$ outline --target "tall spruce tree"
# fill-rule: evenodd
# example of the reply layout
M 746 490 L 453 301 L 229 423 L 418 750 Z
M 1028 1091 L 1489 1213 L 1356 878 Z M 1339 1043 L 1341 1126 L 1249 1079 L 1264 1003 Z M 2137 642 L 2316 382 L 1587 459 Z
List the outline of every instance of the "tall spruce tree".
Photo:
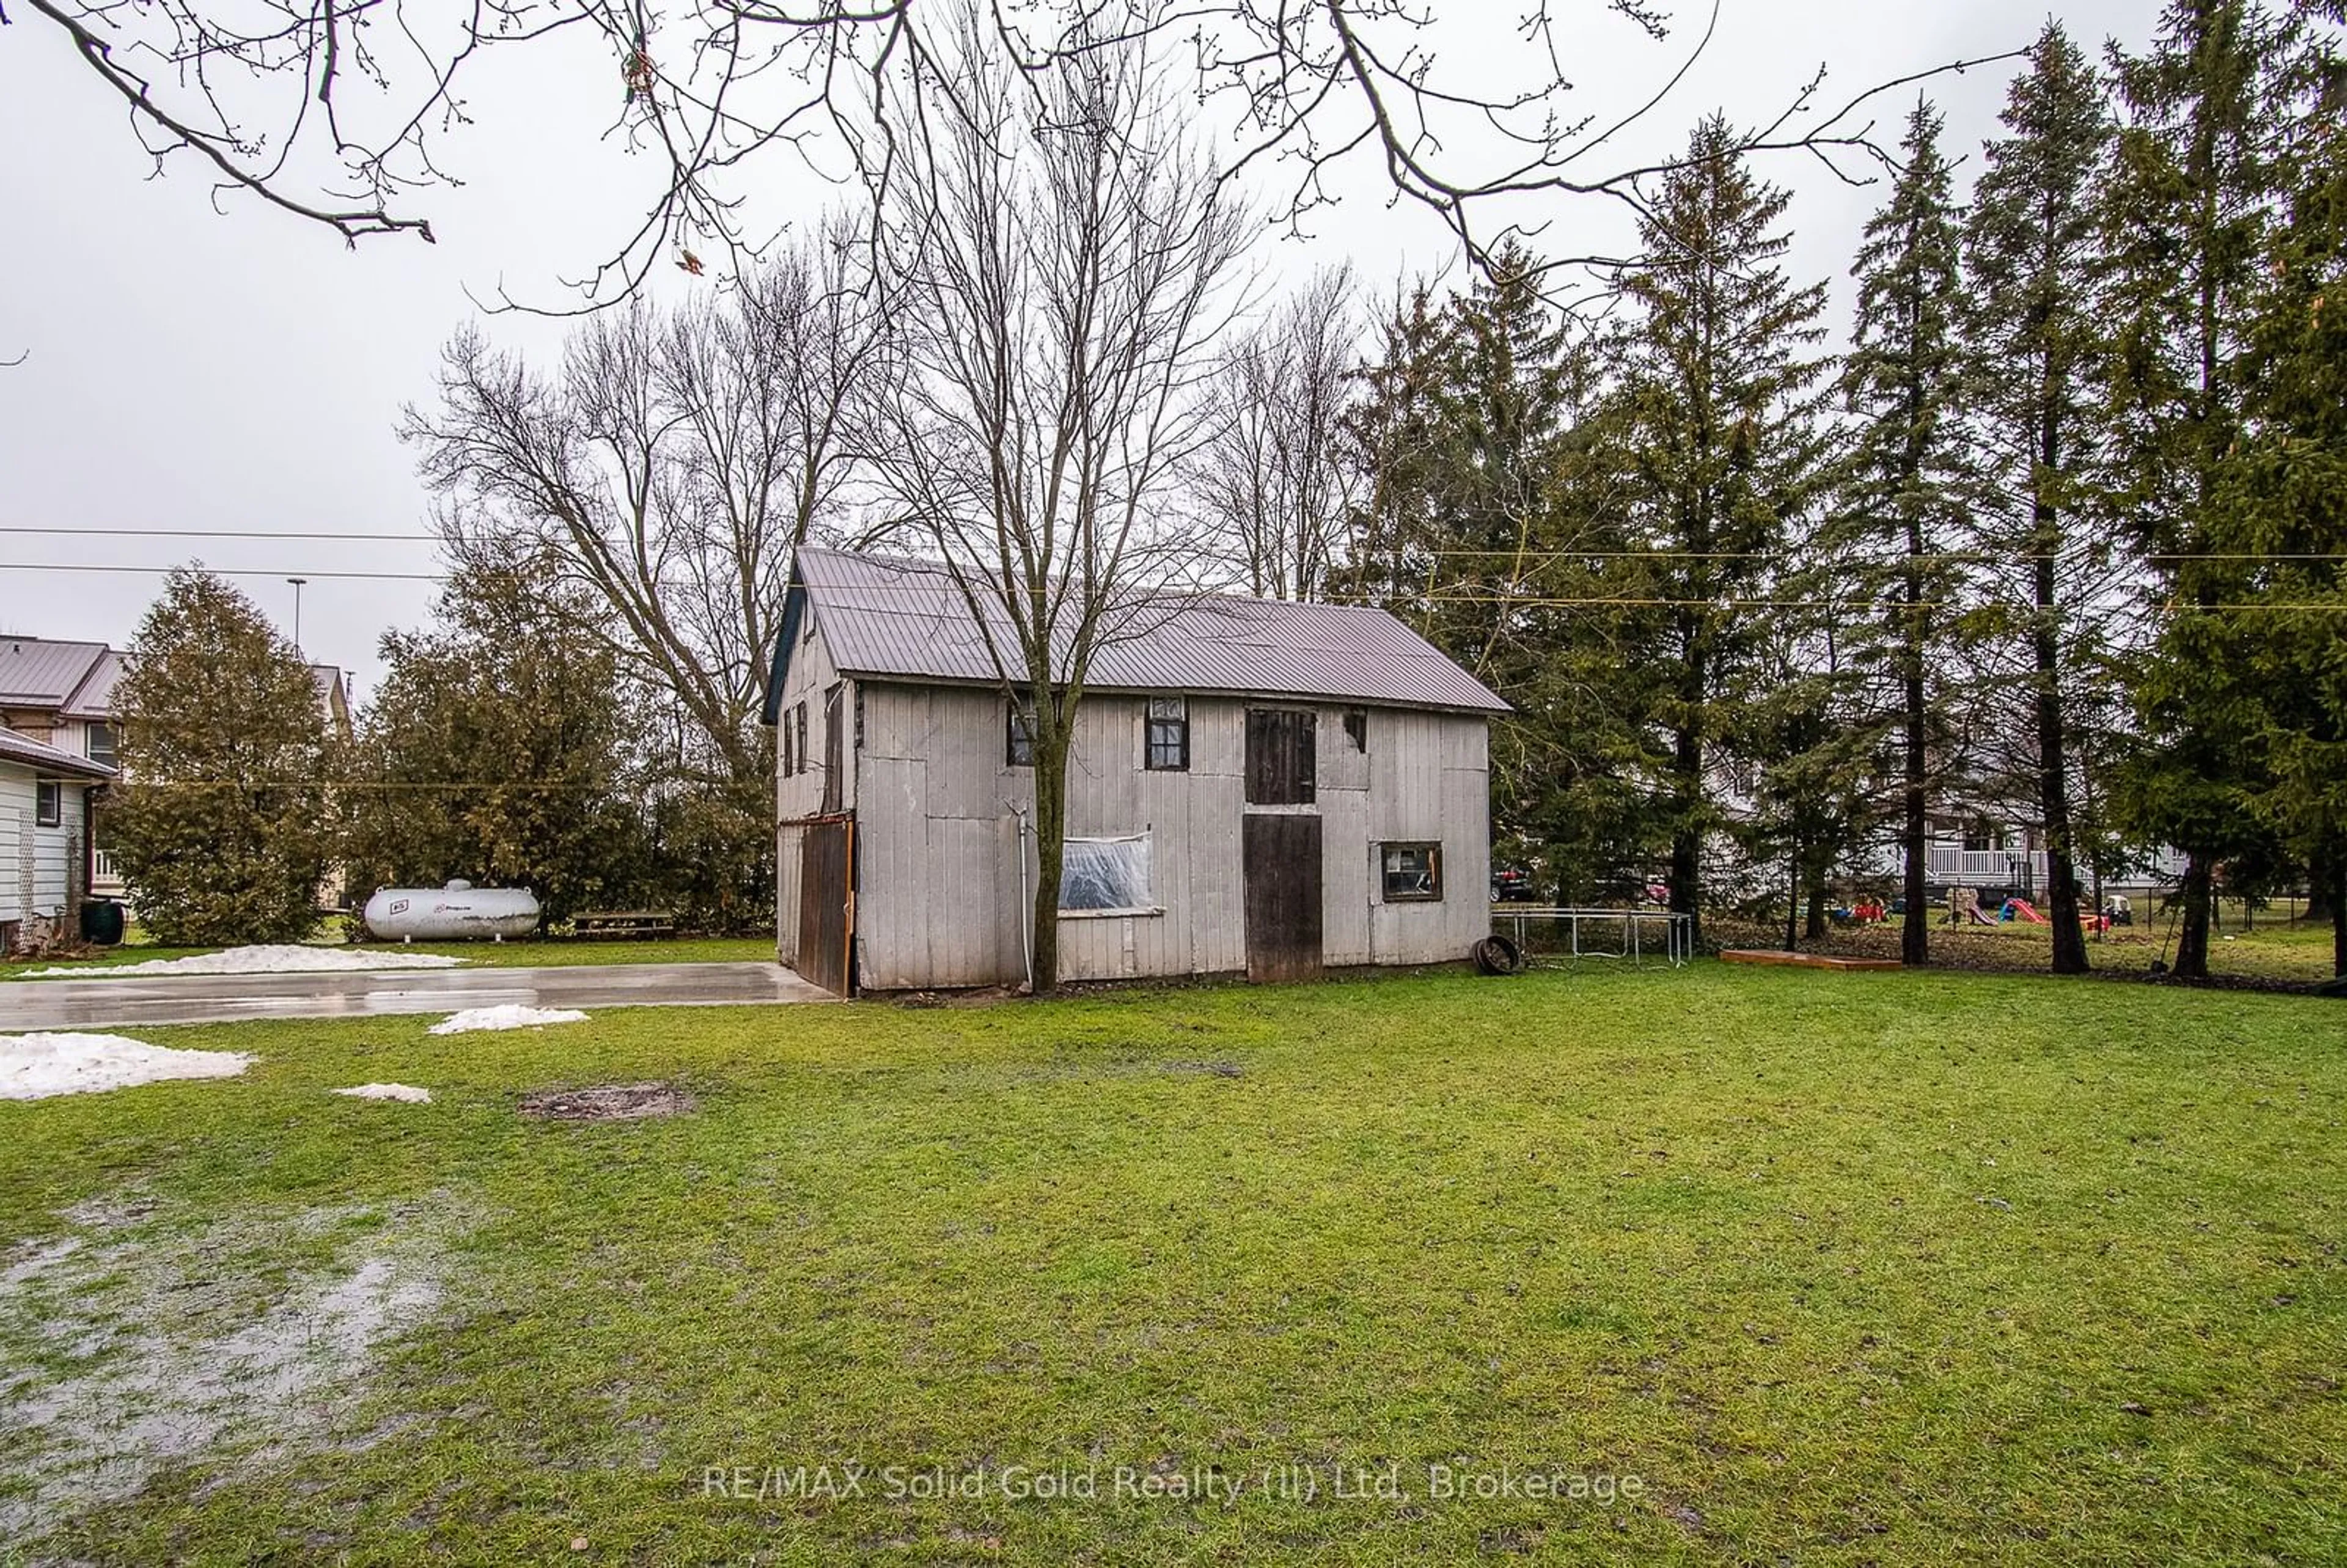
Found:
M 2246 431 L 2235 449 L 2210 517 L 2211 543 L 2224 553 L 2251 558 L 2234 604 L 2208 615 L 2211 642 L 2232 651 L 2255 702 L 2254 739 L 2261 763 L 2251 804 L 2326 903 L 2333 924 L 2333 974 L 2347 977 L 2347 71 L 2331 42 L 2316 37 L 2281 68 L 2280 95 L 2294 106 L 2278 150 L 2276 183 L 2284 204 L 2269 239 L 2253 301 L 2242 384 Z
M 1650 553 L 1648 579 L 1658 611 L 1644 662 L 1658 673 L 1655 722 L 1662 752 L 1662 825 L 1669 845 L 1669 905 L 1700 926 L 1707 846 L 1726 818 L 1711 773 L 1727 755 L 1751 751 L 1747 720 L 1770 676 L 1771 594 L 1791 521 L 1813 504 L 1821 472 L 1817 388 L 1825 367 L 1809 352 L 1820 337 L 1825 285 L 1796 285 L 1784 270 L 1786 192 L 1756 179 L 1735 152 L 1736 135 L 1716 115 L 1698 126 L 1683 158 L 1667 172 L 1640 226 L 1644 259 L 1617 280 L 1636 313 L 1614 346 L 1620 376 L 1612 415 L 1626 466 L 1620 487 L 1631 536 Z
M 2244 426 L 2242 387 L 2266 238 L 2277 201 L 2277 152 L 2289 134 L 2288 66 L 2305 38 L 2302 12 L 2275 12 L 2259 0 L 2173 0 L 2147 54 L 2112 58 L 2125 115 L 2102 215 L 2113 283 L 2106 308 L 2116 343 L 2106 363 L 2116 507 L 2155 567 L 2155 633 L 2134 689 L 2142 740 L 2115 781 L 2125 814 L 2141 837 L 2174 845 L 2186 855 L 2175 974 L 2206 977 L 2216 872 L 2221 859 L 2258 848 L 2256 739 L 2263 723 L 2255 682 L 2216 610 L 2249 590 L 2254 565 L 2219 548 L 2218 507 Z
M 318 924 L 317 896 L 335 847 L 329 788 L 338 763 L 317 685 L 304 661 L 242 593 L 199 568 L 173 570 L 127 651 L 127 671 L 114 695 L 123 774 L 106 807 L 108 836 L 141 922 L 160 944 L 205 946 L 299 941 Z
M 1852 272 L 1858 284 L 1857 318 L 1840 387 L 1853 421 L 1839 519 L 1843 537 L 1863 561 L 1857 586 L 1882 606 L 1870 650 L 1896 688 L 1900 849 L 1904 907 L 1901 954 L 1911 965 L 1928 960 L 1927 833 L 1950 727 L 1946 722 L 1956 618 L 1945 608 L 1961 589 L 1950 555 L 1969 501 L 1970 462 L 1961 418 L 1962 368 L 1955 322 L 1960 294 L 1959 215 L 1952 202 L 1949 167 L 1938 146 L 1942 118 L 1928 101 L 1919 101 L 1908 122 L 1900 169 L 1885 205 L 1869 220 Z
M 2098 339 L 2094 292 L 2103 265 L 2096 190 L 2106 173 L 2112 129 L 2106 96 L 2098 76 L 2057 23 L 2049 21 L 2029 53 L 2029 68 L 2015 78 L 2001 119 L 2010 134 L 1988 144 L 1965 231 L 1964 349 L 1985 485 L 1974 534 L 1990 559 L 2025 563 L 2021 577 L 1995 581 L 1998 608 L 2017 607 L 2010 620 L 2027 646 L 2024 688 L 2034 742 L 2034 795 L 2046 846 L 2054 973 L 2079 973 L 2089 968 L 2080 913 L 2070 770 L 2072 650 L 2091 639 L 2080 600 L 2093 596 L 2101 552 L 2078 548 L 2089 531 L 2079 519 L 2101 447 L 2099 396 L 2094 378 Z
M 1635 662 L 1624 657 L 1622 626 L 1591 601 L 1619 597 L 1623 538 L 1604 495 L 1614 447 L 1594 426 L 1594 353 L 1541 296 L 1536 259 L 1519 249 L 1503 255 L 1487 276 L 1435 311 L 1422 292 L 1403 302 L 1385 329 L 1382 360 L 1370 367 L 1349 425 L 1365 473 L 1353 559 L 1331 577 L 1332 592 L 1384 605 L 1507 697 L 1514 711 L 1495 726 L 1491 747 L 1494 827 L 1504 854 L 1537 855 L 1560 898 L 1618 892 L 1639 879 L 1646 797 L 1639 767 Z

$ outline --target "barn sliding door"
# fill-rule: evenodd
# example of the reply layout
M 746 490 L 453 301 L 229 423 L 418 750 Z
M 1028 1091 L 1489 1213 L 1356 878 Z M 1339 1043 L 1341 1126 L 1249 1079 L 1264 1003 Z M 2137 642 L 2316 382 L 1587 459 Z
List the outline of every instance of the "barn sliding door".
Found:
M 796 970 L 805 980 L 835 995 L 847 996 L 851 990 L 854 897 L 852 872 L 854 824 L 852 817 L 808 822 L 802 835 L 799 940 Z
M 1322 820 L 1316 815 L 1295 814 L 1250 814 L 1244 817 L 1243 858 L 1244 902 L 1248 979 L 1258 983 L 1317 979 L 1323 967 Z

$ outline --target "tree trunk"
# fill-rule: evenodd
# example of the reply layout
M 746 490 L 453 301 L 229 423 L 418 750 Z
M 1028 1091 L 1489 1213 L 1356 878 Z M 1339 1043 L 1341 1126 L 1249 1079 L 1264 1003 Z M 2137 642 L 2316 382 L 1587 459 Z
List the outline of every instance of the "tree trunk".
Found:
M 2036 503 L 2034 585 L 2037 613 L 2034 640 L 2036 673 L 2034 699 L 2039 756 L 2040 806 L 2046 837 L 2053 973 L 2067 975 L 2086 972 L 2089 968 L 2080 915 L 2067 791 L 2066 734 L 2059 688 L 2059 641 L 2055 625 L 2055 549 L 2058 540 L 2053 507 L 2041 497 Z M 2056 457 L 2050 429 L 2044 441 L 2045 459 L 2049 468 Z
M 2334 978 L 2347 977 L 2347 855 L 2342 855 L 2333 868 L 2331 893 L 2332 913 Z
M 1805 927 L 1808 938 L 1818 939 L 1825 936 L 1827 928 L 1826 906 L 1826 881 L 1822 867 L 1813 867 L 1809 883 Z
M 2310 895 L 2324 899 L 2330 908 L 2333 933 L 2333 977 L 2347 977 L 2347 843 L 2335 846 L 2329 855 L 2316 855 L 2310 867 Z
M 1691 728 L 1679 731 L 1676 745 L 1675 776 L 1679 820 L 1673 835 L 1669 880 L 1670 909 L 1690 917 L 1690 931 L 1694 943 L 1700 940 L 1700 863 L 1701 834 L 1694 820 L 1701 799 L 1702 745 L 1700 736 Z
M 1909 562 L 1905 589 L 1908 610 L 1904 655 L 1904 728 L 1902 853 L 1903 856 L 1901 959 L 1908 965 L 1928 963 L 1928 911 L 1926 907 L 1926 838 L 1927 778 L 1925 689 L 1922 627 L 1920 558 L 1923 550 L 1920 524 L 1911 517 L 1909 527 Z
M 1785 949 L 1788 952 L 1797 951 L 1803 881 L 1801 846 L 1797 835 L 1794 839 L 1788 863 L 1788 906 L 1785 927 Z
M 1032 892 L 1032 995 L 1044 997 L 1055 989 L 1058 983 L 1058 901 L 1064 847 L 1066 808 L 1066 778 L 1071 733 L 1066 726 L 1050 723 L 1048 735 L 1042 733 L 1047 722 L 1039 717 L 1033 752 L 1038 874 Z
M 2188 862 L 2180 890 L 2182 901 L 2180 934 L 2172 972 L 2179 979 L 2208 979 L 2213 866 L 2204 851 L 2188 851 Z

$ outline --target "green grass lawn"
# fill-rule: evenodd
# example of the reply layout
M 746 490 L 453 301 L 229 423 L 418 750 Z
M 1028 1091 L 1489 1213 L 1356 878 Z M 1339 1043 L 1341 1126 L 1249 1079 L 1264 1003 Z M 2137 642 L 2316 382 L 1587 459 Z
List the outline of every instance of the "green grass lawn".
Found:
M 1122 994 L 1041 1004 L 616 1011 L 547 1031 L 431 1038 L 418 1018 L 150 1030 L 155 1043 L 257 1052 L 248 1076 L 1 1105 L 0 1389 L 0 1509 L 40 1501 L 31 1555 L 94 1562 L 912 1562 L 2332 1563 L 2347 1560 L 2347 1006 L 2310 999 L 1956 975 L 1748 971 L 1696 968 Z M 292 1338 L 338 1352 L 348 1383 L 261 1382 L 205 1443 L 171 1445 L 131 1481 L 82 1482 L 91 1417 L 116 1394 L 156 1431 L 176 1400 L 223 1399 L 202 1369 Z M 561 1125 L 515 1114 L 528 1090 L 656 1079 L 680 1082 L 698 1107 L 670 1120 Z M 1433 1468 L 1583 1478 L 1597 1498 L 1437 1497 Z M 354 1276 L 415 1286 L 404 1332 L 337 1341 Z M 776 1496 L 777 1471 L 855 1464 L 861 1496 Z M 1097 1498 L 1004 1498 L 1005 1471 L 1093 1477 Z M 369 1080 L 429 1086 L 429 1106 L 351 1102 L 325 1091 Z M 1119 1495 L 1215 1467 L 1237 1500 Z M 888 1469 L 971 1484 L 979 1496 L 891 1496 Z
M 2333 935 L 2329 922 L 2299 922 L 2270 909 L 2245 923 L 2239 904 L 2229 900 L 2222 907 L 2222 923 L 2211 935 L 2209 966 L 2212 977 L 2314 984 L 2333 974 Z M 2018 921 L 1990 926 L 1947 927 L 1935 922 L 1930 932 L 1932 960 L 1937 966 L 2001 969 L 2042 970 L 2051 959 L 2051 927 Z M 2088 935 L 2086 945 L 2091 967 L 2109 976 L 2143 977 L 2156 959 L 2176 958 L 2171 921 L 2152 912 L 2152 899 L 2137 900 L 2137 925 Z M 1901 924 L 1896 918 L 1863 928 L 1836 927 L 1825 938 L 1802 942 L 1804 948 L 1897 958 L 1900 951 Z M 1782 946 L 1782 927 L 1714 921 L 1706 927 L 1726 945 Z
M 501 942 L 447 942 L 328 944 L 365 951 L 395 951 L 447 955 L 490 967 L 518 967 L 774 960 L 776 949 L 773 937 L 632 940 L 533 939 Z M 46 960 L 0 964 L 0 980 L 24 980 L 32 970 L 46 968 L 102 969 L 159 959 L 176 958 L 220 949 L 127 944 L 89 958 L 63 961 Z

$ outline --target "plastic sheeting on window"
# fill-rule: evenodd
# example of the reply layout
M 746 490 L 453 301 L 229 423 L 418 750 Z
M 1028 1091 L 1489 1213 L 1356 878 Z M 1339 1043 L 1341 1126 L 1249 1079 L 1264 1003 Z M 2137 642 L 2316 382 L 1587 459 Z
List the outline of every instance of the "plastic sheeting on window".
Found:
M 1150 841 L 1147 835 L 1118 838 L 1070 838 L 1064 841 L 1060 900 L 1060 908 L 1071 911 L 1150 908 Z

